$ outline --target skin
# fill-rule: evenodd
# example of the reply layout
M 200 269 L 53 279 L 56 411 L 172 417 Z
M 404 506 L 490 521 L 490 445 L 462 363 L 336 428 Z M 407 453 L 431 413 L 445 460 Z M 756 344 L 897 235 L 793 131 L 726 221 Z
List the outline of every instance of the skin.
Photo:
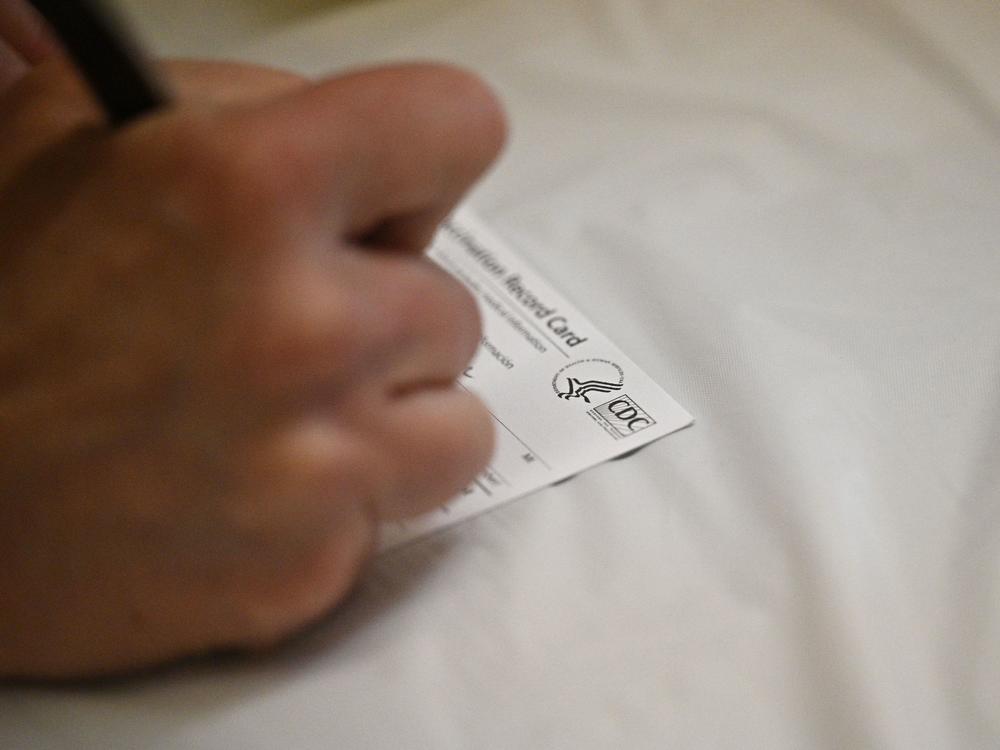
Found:
M 219 648 L 266 648 L 324 614 L 346 595 L 374 546 L 379 522 L 422 513 L 455 495 L 489 459 L 494 433 L 484 406 L 454 384 L 481 336 L 475 304 L 461 286 L 426 260 L 422 252 L 439 223 L 499 153 L 505 130 L 498 102 L 477 78 L 452 68 L 426 65 L 396 66 L 312 82 L 278 71 L 224 64 L 175 64 L 165 68 L 178 104 L 117 131 L 109 130 L 70 67 L 25 7 L 0 1 L 0 228 L 0 677 L 41 679 L 80 678 L 124 672 Z

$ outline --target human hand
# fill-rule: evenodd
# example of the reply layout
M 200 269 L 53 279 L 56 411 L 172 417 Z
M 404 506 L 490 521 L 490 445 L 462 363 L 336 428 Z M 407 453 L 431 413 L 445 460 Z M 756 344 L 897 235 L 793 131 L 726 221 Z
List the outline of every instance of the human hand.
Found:
M 346 593 L 374 544 L 377 522 L 423 512 L 454 495 L 488 459 L 492 444 L 491 419 L 480 403 L 453 384 L 479 342 L 478 316 L 470 295 L 420 254 L 437 225 L 495 157 L 504 135 L 497 102 L 475 78 L 449 68 L 411 65 L 353 74 L 314 84 L 286 74 L 246 67 L 186 64 L 171 68 L 180 104 L 119 131 L 108 131 L 71 71 L 53 58 L 16 82 L 0 101 L 0 676 L 43 678 L 88 676 L 123 671 L 218 648 L 265 647 L 324 613 Z

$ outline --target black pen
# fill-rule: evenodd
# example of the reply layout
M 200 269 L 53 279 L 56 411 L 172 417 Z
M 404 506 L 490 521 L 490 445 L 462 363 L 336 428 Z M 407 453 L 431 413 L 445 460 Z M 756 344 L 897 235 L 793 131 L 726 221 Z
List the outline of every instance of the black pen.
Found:
M 125 31 L 123 25 L 97 0 L 31 0 L 32 4 L 46 20 L 105 111 L 111 124 L 119 126 L 167 104 L 168 97 L 153 74 L 138 46 Z

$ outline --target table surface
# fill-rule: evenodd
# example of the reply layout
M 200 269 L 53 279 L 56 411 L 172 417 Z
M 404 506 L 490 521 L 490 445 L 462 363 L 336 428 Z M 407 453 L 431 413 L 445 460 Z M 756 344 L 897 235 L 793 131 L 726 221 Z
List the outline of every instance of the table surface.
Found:
M 507 155 L 471 198 L 476 209 L 693 413 L 697 424 L 626 461 L 606 465 L 377 561 L 354 599 L 307 635 L 263 659 L 203 662 L 115 685 L 56 689 L 0 687 L 0 747 L 102 748 L 888 748 L 994 748 L 1000 745 L 1000 80 L 1000 5 L 992 0 L 772 0 L 756 3 L 733 0 L 379 0 L 354 4 L 141 2 L 127 2 L 158 50 L 180 54 L 231 55 L 320 75 L 375 61 L 421 58 L 447 59 L 481 72 L 506 100 L 514 132 Z

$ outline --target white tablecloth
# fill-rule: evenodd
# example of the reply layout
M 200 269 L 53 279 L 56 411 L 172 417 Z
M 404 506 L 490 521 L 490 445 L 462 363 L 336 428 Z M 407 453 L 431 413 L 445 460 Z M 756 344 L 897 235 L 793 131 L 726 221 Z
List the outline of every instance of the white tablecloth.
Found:
M 697 417 L 697 425 L 627 460 L 607 465 L 378 561 L 354 599 L 306 636 L 265 659 L 205 662 L 98 688 L 0 688 L 0 748 L 573 748 L 996 748 L 1000 743 L 1000 5 L 994 0 L 381 0 L 321 15 L 243 50 L 244 57 L 318 74 L 385 59 L 435 58 L 468 65 L 494 83 L 508 104 L 514 137 L 502 164 L 472 197 L 475 207 Z

